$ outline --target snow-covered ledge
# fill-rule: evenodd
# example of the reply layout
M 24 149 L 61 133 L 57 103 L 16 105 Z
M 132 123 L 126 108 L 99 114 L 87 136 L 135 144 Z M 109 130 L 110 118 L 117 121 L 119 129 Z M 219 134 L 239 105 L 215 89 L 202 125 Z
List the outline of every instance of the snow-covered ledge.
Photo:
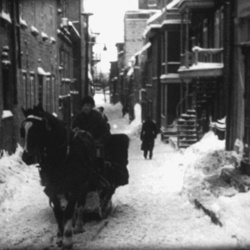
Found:
M 5 12 L 2 10 L 0 13 L 0 18 L 1 18 L 10 23 L 13 23 L 11 21 L 10 14 Z
M 55 38 L 51 36 L 50 38 L 50 42 L 53 44 L 55 44 L 56 43 L 56 39 Z
M 2 117 L 2 119 L 6 119 L 12 117 L 13 117 L 13 113 L 9 110 L 3 110 Z
M 22 18 L 20 15 L 19 20 L 19 21 L 21 28 L 26 29 L 28 27 L 27 22 L 23 19 Z
M 49 37 L 48 36 L 45 32 L 42 31 L 41 34 L 42 40 L 44 41 L 48 40 Z
M 34 36 L 38 36 L 39 34 L 39 32 L 37 28 L 32 25 L 31 28 L 31 32 Z
M 52 74 L 50 72 L 46 72 L 42 67 L 38 67 L 37 69 L 37 73 L 40 75 L 46 76 L 50 76 Z

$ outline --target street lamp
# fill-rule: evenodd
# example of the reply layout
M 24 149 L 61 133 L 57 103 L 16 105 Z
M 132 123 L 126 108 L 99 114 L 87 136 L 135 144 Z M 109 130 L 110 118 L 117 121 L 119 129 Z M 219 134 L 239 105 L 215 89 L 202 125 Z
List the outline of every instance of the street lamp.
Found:
M 89 93 L 89 83 L 88 72 L 89 56 L 89 16 L 93 15 L 93 13 L 84 12 L 86 13 L 81 13 L 85 18 L 86 22 L 86 26 L 85 43 L 86 41 L 85 47 L 86 51 L 85 52 L 85 85 L 84 94 L 86 97 Z

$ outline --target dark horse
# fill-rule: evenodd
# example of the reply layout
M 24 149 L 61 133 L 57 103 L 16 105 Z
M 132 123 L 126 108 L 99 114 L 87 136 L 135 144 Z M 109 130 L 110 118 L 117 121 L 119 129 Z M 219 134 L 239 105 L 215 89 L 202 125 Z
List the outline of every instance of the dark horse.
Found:
M 32 109 L 22 110 L 26 118 L 21 127 L 21 135 L 24 139 L 23 161 L 28 164 L 35 163 L 39 163 L 40 174 L 42 183 L 45 187 L 44 191 L 48 196 L 58 224 L 57 244 L 65 249 L 71 249 L 73 245 L 72 241 L 73 229 L 78 232 L 83 230 L 83 209 L 90 184 L 93 179 L 94 164 L 96 151 L 93 137 L 88 133 L 81 130 L 74 132 L 68 129 L 63 122 L 59 120 L 51 114 L 44 111 L 41 106 L 36 106 Z M 75 222 L 74 217 L 75 210 L 77 215 Z

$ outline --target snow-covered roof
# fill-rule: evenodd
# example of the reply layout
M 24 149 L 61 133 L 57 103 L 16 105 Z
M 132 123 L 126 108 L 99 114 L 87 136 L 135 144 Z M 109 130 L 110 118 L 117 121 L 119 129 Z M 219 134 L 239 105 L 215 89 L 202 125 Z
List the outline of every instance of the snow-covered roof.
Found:
M 182 0 L 174 0 L 171 2 L 166 6 L 167 10 L 174 8 L 172 7 L 176 7 L 176 5 Z
M 191 66 L 189 69 L 193 70 L 206 69 L 221 68 L 223 68 L 223 63 L 202 63 L 200 62 L 196 64 Z
M 77 36 L 78 37 L 80 38 L 81 37 L 78 31 L 75 27 L 73 23 L 70 21 L 68 21 L 68 24 L 72 29 Z
M 157 21 L 157 19 L 161 17 L 163 13 L 162 10 L 157 10 L 157 12 L 148 19 L 147 22 L 148 25 L 156 21 Z
M 127 76 L 131 76 L 132 75 L 134 71 L 133 67 L 131 67 L 127 73 Z
M 147 26 L 143 33 L 143 37 L 146 37 L 148 33 L 149 33 L 151 29 L 157 28 L 161 28 L 161 25 L 159 24 L 151 24 Z
M 151 43 L 149 42 L 145 44 L 135 55 L 136 56 L 143 53 L 145 51 L 151 46 Z
M 162 27 L 163 26 L 167 24 L 180 24 L 181 22 L 181 20 L 179 19 L 172 19 L 168 20 L 164 20 L 162 23 Z
M 172 74 L 165 74 L 161 75 L 160 79 L 168 79 L 179 78 L 179 74 L 177 73 L 178 74 L 174 73 L 170 73 Z

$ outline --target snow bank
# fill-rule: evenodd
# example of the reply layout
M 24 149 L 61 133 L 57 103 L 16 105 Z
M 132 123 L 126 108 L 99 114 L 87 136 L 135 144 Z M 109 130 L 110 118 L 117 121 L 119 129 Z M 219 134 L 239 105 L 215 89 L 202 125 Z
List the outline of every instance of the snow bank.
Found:
M 6 201 L 8 199 L 13 198 L 16 193 L 20 187 L 21 186 L 20 184 L 26 182 L 29 177 L 29 173 L 32 167 L 33 166 L 28 166 L 22 161 L 21 157 L 23 149 L 20 145 L 18 145 L 15 153 L 11 155 L 4 151 L 2 156 L 0 160 L 0 205 Z
M 249 238 L 250 226 L 250 191 L 241 194 L 236 188 L 225 181 L 222 175 L 223 169 L 235 170 L 238 167 L 241 156 L 234 151 L 225 151 L 225 141 L 220 141 L 213 132 L 208 132 L 200 141 L 186 149 L 183 153 L 183 161 L 185 165 L 185 169 L 183 185 L 183 193 L 187 195 L 191 201 L 199 201 L 203 206 L 214 214 L 222 224 L 226 231 L 230 233 L 233 232 L 232 237 L 236 238 L 240 246 L 249 248 L 250 244 Z M 247 177 L 249 182 L 249 177 Z
M 185 150 L 183 156 L 183 161 L 186 167 L 184 177 L 184 184 L 183 189 L 192 194 L 196 196 L 199 195 L 199 189 L 202 191 L 204 188 L 204 179 L 215 175 L 219 176 L 221 172 L 221 168 L 227 165 L 231 165 L 236 161 L 231 157 L 232 153 L 225 151 L 225 141 L 220 141 L 216 135 L 211 131 L 210 131 L 198 142 L 194 144 Z

